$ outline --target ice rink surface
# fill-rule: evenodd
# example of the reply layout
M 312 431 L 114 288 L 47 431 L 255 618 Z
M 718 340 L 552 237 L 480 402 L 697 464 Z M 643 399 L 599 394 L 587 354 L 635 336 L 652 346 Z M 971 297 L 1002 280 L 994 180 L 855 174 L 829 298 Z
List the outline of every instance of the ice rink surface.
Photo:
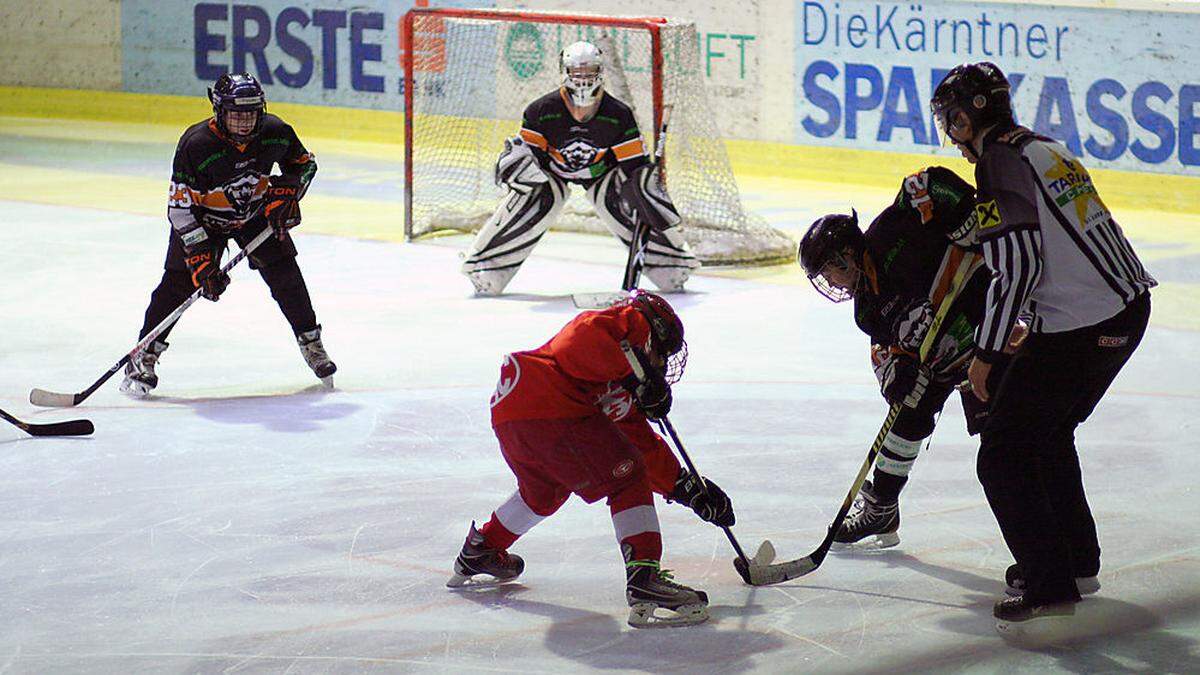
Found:
M 781 586 L 754 589 L 741 584 L 725 536 L 678 505 L 659 503 L 668 568 L 711 596 L 713 620 L 694 628 L 639 632 L 627 626 L 623 571 L 606 507 L 574 500 L 516 544 L 528 567 L 518 583 L 475 593 L 453 593 L 443 586 L 471 519 L 483 520 L 514 488 L 488 424 L 488 401 L 503 353 L 540 345 L 575 313 L 568 293 L 612 289 L 625 254 L 605 239 L 551 234 L 500 299 L 475 299 L 457 269 L 462 236 L 409 245 L 318 234 L 352 226 L 321 206 L 322 192 L 395 207 L 394 183 L 363 178 L 352 158 L 317 149 L 321 166 L 297 241 L 327 347 L 339 366 L 336 392 L 319 391 L 263 282 L 243 266 L 219 303 L 198 302 L 182 319 L 159 366 L 161 385 L 148 401 L 125 399 L 112 381 L 75 411 L 36 410 L 25 400 L 31 386 L 70 392 L 82 390 L 132 346 L 150 291 L 159 278 L 167 234 L 163 203 L 173 138 L 137 142 L 35 135 L 0 124 L 0 180 L 12 187 L 0 203 L 0 408 L 33 422 L 89 417 L 98 431 L 84 439 L 32 439 L 8 424 L 0 432 L 0 673 L 103 672 L 880 672 L 1197 672 L 1200 668 L 1200 545 L 1198 336 L 1177 297 L 1195 297 L 1197 234 L 1188 227 L 1151 237 L 1117 213 L 1164 290 L 1143 345 L 1079 436 L 1084 476 L 1103 546 L 1102 591 L 1079 605 L 1072 639 L 1054 644 L 1006 642 L 996 634 L 990 612 L 1010 559 L 974 474 L 975 441 L 966 435 L 959 403 L 952 398 L 902 497 L 901 546 L 884 552 L 831 555 L 816 573 Z M 686 323 L 691 357 L 671 417 L 697 465 L 732 495 L 739 520 L 734 530 L 749 551 L 769 537 L 783 559 L 805 556 L 821 539 L 885 414 L 850 308 L 824 302 L 791 268 L 739 275 L 700 275 L 673 301 Z M 764 183 L 746 195 L 750 203 L 793 232 L 822 212 L 855 204 L 869 219 L 889 197 L 829 187 L 782 192 Z M 84 184 L 35 180 L 52 169 Z M 130 179 L 155 185 L 153 192 L 127 191 Z M 74 190 L 98 196 L 67 207 Z

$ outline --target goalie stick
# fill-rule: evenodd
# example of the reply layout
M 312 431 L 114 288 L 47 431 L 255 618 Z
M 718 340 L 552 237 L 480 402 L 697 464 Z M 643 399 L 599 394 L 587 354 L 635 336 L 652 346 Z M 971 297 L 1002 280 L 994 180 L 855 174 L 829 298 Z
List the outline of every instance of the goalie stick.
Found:
M 903 405 L 903 403 L 891 404 L 885 420 L 836 516 L 829 527 L 826 537 L 816 549 L 807 556 L 789 561 L 771 564 L 775 557 L 774 547 L 769 540 L 763 542 L 749 564 L 743 555 L 733 563 L 747 583 L 756 586 L 776 584 L 806 575 L 816 570 L 823 562 L 843 521 L 877 457 Z M 947 287 L 944 274 L 939 274 L 933 290 L 934 299 L 941 294 L 938 309 L 920 346 L 919 358 L 922 364 L 926 362 L 942 323 L 970 274 L 983 262 L 979 255 L 952 246 L 942 267 L 944 272 L 954 257 L 959 257 L 954 275 Z
M 571 296 L 576 307 L 582 309 L 599 309 L 610 306 L 627 297 L 629 292 L 638 287 L 646 249 L 649 243 L 651 231 L 649 220 L 633 209 L 635 223 L 632 233 L 622 284 L 623 292 L 578 293 Z M 654 168 L 657 172 L 659 183 L 663 185 L 662 163 L 665 152 L 668 124 L 672 109 L 672 106 L 664 106 L 663 115 L 653 161 Z M 618 166 L 612 170 L 621 170 Z
M 61 393 L 35 388 L 30 392 L 29 399 L 33 405 L 44 407 L 73 407 L 89 397 L 132 359 L 149 345 L 160 335 L 178 320 L 183 313 L 200 297 L 202 288 L 197 288 L 191 295 L 164 319 L 106 372 L 86 389 L 75 394 Z M 226 274 L 265 241 L 274 232 L 269 225 L 243 248 L 220 269 L 219 274 Z
M 39 437 L 48 436 L 78 436 L 91 435 L 94 431 L 94 426 L 92 422 L 86 419 L 72 420 L 61 422 L 43 424 L 27 423 L 16 418 L 0 408 L 0 417 L 30 435 Z

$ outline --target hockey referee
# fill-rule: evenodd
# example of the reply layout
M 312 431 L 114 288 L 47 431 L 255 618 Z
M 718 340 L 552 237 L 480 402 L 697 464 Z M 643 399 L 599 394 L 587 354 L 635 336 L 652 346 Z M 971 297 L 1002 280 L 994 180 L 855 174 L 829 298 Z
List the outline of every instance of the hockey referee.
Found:
M 974 394 L 991 405 L 990 419 L 983 430 L 976 471 L 1015 563 L 1006 574 L 1009 598 L 997 602 L 993 611 L 1000 632 L 1020 632 L 1030 621 L 1071 616 L 1081 593 L 1096 592 L 1100 553 L 1095 525 L 1083 489 L 1074 431 L 1091 413 L 1140 342 L 1150 317 L 1150 288 L 1156 285 L 1098 194 L 1086 169 L 1063 144 L 1017 125 L 1011 107 L 1009 83 L 997 65 L 985 62 L 959 65 L 947 74 L 935 90 L 930 106 L 941 130 L 976 168 L 978 236 L 992 278 L 968 376 Z M 1032 315 L 1030 335 L 998 383 L 987 379 L 1020 312 Z

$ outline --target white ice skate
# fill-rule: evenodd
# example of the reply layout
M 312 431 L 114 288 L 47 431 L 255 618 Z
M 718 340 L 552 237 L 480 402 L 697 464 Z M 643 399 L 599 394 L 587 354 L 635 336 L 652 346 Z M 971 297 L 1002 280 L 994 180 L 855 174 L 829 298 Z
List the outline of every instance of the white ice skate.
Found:
M 168 343 L 155 340 L 127 363 L 124 374 L 124 379 L 120 386 L 120 391 L 135 398 L 145 398 L 158 385 L 158 378 L 155 371 L 156 362 L 168 346 Z

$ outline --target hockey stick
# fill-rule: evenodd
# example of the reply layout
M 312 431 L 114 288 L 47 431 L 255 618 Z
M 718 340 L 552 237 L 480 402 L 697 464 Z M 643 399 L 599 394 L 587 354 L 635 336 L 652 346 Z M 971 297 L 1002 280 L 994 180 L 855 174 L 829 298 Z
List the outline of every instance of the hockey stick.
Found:
M 0 418 L 1 418 L 33 436 L 78 436 L 91 435 L 94 431 L 94 425 L 90 420 L 84 419 L 44 424 L 26 423 L 14 417 L 0 408 Z
M 829 527 L 826 537 L 812 553 L 802 558 L 770 565 L 775 556 L 775 550 L 770 541 L 764 541 L 756 553 L 753 565 L 746 563 L 744 557 L 734 561 L 744 579 L 754 586 L 774 584 L 804 576 L 814 571 L 821 565 L 832 545 L 834 538 L 877 457 L 902 407 L 903 403 L 895 403 L 890 406 L 887 416 L 835 518 Z M 964 252 L 948 287 L 935 287 L 934 294 L 944 291 L 936 313 L 920 346 L 919 357 L 922 364 L 926 362 L 942 323 L 970 274 L 978 267 L 982 260 L 976 253 Z M 738 565 L 746 565 L 744 572 Z
M 651 230 L 648 218 L 643 217 L 634 208 L 633 213 L 635 222 L 631 237 L 626 265 L 624 271 L 622 285 L 623 292 L 578 293 L 571 296 L 576 307 L 582 309 L 600 309 L 614 304 L 627 296 L 628 292 L 638 287 L 642 270 L 645 253 L 650 240 Z M 653 161 L 661 185 L 663 181 L 662 164 L 665 152 L 668 124 L 672 109 L 672 106 L 664 106 L 663 115 Z M 621 171 L 618 166 L 612 170 Z
M 29 400 L 33 405 L 45 407 L 71 407 L 79 404 L 93 393 L 179 319 L 182 314 L 200 297 L 202 289 L 198 287 L 191 295 L 144 337 L 126 354 L 98 379 L 87 388 L 75 394 L 60 393 L 34 388 L 30 393 Z M 219 274 L 226 274 L 273 234 L 273 229 L 268 226 L 243 248 L 220 269 Z
M 677 452 L 683 459 L 688 469 L 697 479 L 704 494 L 708 495 L 707 486 L 685 449 L 676 431 L 668 418 L 664 416 L 653 421 L 669 436 Z M 729 526 L 720 526 L 727 537 L 738 556 L 737 562 L 742 563 L 746 568 L 740 567 L 735 564 L 735 568 L 747 583 L 751 583 L 751 577 L 742 570 L 756 568 L 759 564 L 757 556 L 754 561 L 749 560 Z M 641 363 L 633 352 L 629 341 L 625 340 L 619 345 L 639 382 L 645 380 L 645 373 Z

